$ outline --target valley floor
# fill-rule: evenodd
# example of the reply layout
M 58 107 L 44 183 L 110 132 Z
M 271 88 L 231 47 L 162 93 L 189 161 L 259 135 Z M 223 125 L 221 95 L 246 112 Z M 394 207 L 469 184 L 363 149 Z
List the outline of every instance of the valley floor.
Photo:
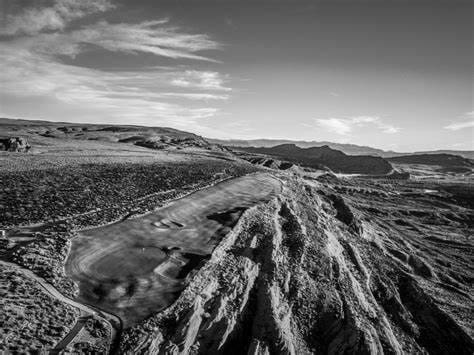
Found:
M 230 354 L 392 353 L 471 354 L 474 350 L 473 299 L 474 259 L 472 188 L 469 184 L 432 181 L 391 181 L 336 177 L 330 174 L 266 171 L 281 187 L 248 205 L 231 193 L 226 195 L 232 203 L 208 209 L 196 223 L 211 223 L 205 227 L 218 237 L 200 251 L 207 256 L 180 276 L 182 285 L 167 306 L 124 325 L 100 309 L 100 304 L 79 306 L 80 290 L 65 265 L 76 237 L 81 233 L 100 238 L 91 231 L 118 231 L 103 226 L 123 220 L 151 222 L 162 231 L 185 231 L 189 222 L 179 217 L 198 214 L 192 198 L 180 207 L 192 210 L 188 215 L 179 209 L 149 220 L 142 215 L 197 190 L 208 208 L 214 199 L 206 200 L 206 185 L 256 172 L 256 168 L 245 162 L 197 154 L 194 158 L 171 162 L 148 161 L 139 163 L 116 161 L 74 164 L 48 168 L 6 169 L 1 171 L 1 228 L 7 231 L 0 244 L 1 336 L 0 351 L 50 350 L 60 352 L 112 351 L 133 354 L 215 353 Z M 186 263 L 185 254 L 196 253 L 196 249 L 181 251 L 159 245 L 161 253 L 170 253 Z M 263 179 L 248 192 L 245 185 L 238 187 L 252 198 L 265 191 Z M 104 265 L 96 265 L 94 270 L 102 270 Z

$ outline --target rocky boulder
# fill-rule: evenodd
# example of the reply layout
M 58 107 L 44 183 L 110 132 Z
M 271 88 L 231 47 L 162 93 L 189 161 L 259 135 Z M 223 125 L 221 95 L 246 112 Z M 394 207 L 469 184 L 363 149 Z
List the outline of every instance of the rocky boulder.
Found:
M 27 152 L 29 151 L 31 147 L 29 143 L 27 142 L 26 138 L 20 137 L 8 137 L 6 138 L 0 138 L 0 151 L 19 152 Z

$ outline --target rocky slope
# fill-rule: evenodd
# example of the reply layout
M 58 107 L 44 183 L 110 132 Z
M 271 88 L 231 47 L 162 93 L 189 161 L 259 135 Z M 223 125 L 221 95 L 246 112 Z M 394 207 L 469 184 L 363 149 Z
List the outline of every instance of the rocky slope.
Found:
M 368 155 L 385 157 L 386 156 L 391 156 L 390 154 L 396 155 L 397 153 L 389 151 L 389 152 L 379 149 L 366 146 L 361 146 L 353 144 L 347 144 L 324 141 L 299 141 L 279 139 L 265 139 L 243 140 L 237 140 L 239 139 L 232 140 L 210 139 L 206 139 L 213 143 L 231 147 L 263 147 L 267 148 L 285 144 L 293 144 L 301 148 L 306 148 L 328 146 L 332 149 L 339 150 L 349 155 Z
M 9 135 L 23 137 L 18 139 L 22 140 L 26 137 L 35 144 L 32 145 L 42 147 L 50 138 L 61 140 L 81 140 L 130 144 L 153 149 L 178 148 L 176 149 L 189 148 L 201 148 L 221 151 L 226 149 L 214 144 L 211 144 L 201 137 L 197 135 L 187 132 L 165 127 L 151 127 L 123 125 L 86 124 L 27 120 L 23 120 L 0 118 L 0 130 L 3 135 Z M 0 151 L 2 144 L 2 140 L 0 140 Z
M 447 172 L 471 172 L 474 168 L 474 162 L 470 159 L 464 158 L 460 156 L 456 155 L 448 154 L 421 154 L 417 155 L 411 155 L 388 158 L 390 162 L 401 164 L 410 164 L 423 165 L 438 166 L 440 171 Z
M 349 156 L 340 151 L 332 149 L 329 146 L 305 148 L 300 148 L 293 144 L 285 144 L 267 148 L 239 147 L 234 149 L 247 152 L 267 155 L 279 158 L 303 166 L 318 169 L 330 168 L 333 172 L 354 174 L 358 173 L 363 174 L 387 174 L 392 170 L 392 166 L 383 158 L 372 156 Z
M 213 252 L 210 260 L 198 271 L 188 277 L 189 284 L 171 307 L 153 316 L 141 324 L 126 331 L 122 338 L 121 351 L 128 354 L 304 354 L 316 353 L 399 354 L 405 353 L 471 354 L 474 350 L 472 318 L 473 244 L 469 236 L 473 220 L 472 210 L 457 204 L 446 194 L 435 197 L 415 193 L 417 188 L 367 181 L 357 182 L 326 178 L 307 180 L 282 176 L 285 191 L 272 200 L 246 211 L 235 228 L 230 232 Z

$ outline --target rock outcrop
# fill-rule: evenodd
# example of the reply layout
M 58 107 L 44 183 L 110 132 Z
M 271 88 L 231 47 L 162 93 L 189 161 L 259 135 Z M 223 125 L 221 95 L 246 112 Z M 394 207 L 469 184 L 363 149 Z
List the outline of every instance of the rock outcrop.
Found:
M 27 152 L 29 151 L 31 147 L 26 138 L 20 137 L 9 137 L 7 138 L 0 138 L 0 151 L 19 152 Z
M 365 220 L 364 214 L 342 197 L 336 197 L 331 188 L 317 182 L 302 183 L 295 179 L 287 181 L 283 193 L 269 202 L 245 211 L 239 222 L 214 251 L 210 260 L 189 280 L 189 284 L 175 303 L 169 308 L 153 316 L 140 325 L 127 330 L 122 338 L 121 351 L 127 354 L 385 354 L 422 353 L 443 354 L 471 354 L 474 350 L 474 341 L 453 312 L 429 291 L 439 282 L 430 266 L 412 251 L 404 261 L 392 257 L 388 248 L 399 250 L 411 250 L 395 231 L 390 232 L 376 224 L 384 220 Z M 465 304 L 473 304 L 468 295 L 463 295 Z M 406 247 L 394 247 L 395 240 Z
M 309 168 L 321 169 L 327 167 L 336 173 L 359 174 L 387 174 L 392 171 L 392 166 L 388 161 L 380 157 L 372 156 L 353 156 L 347 155 L 340 151 L 332 149 L 327 146 L 306 148 L 301 148 L 293 144 L 284 144 L 268 148 L 244 147 L 238 147 L 234 149 L 252 153 L 267 155 Z
M 428 165 L 437 167 L 438 171 L 446 172 L 459 173 L 468 173 L 474 171 L 474 161 L 471 159 L 465 158 L 461 156 L 450 154 L 413 154 L 415 155 L 410 155 L 388 158 L 389 161 L 394 163 L 403 164 Z

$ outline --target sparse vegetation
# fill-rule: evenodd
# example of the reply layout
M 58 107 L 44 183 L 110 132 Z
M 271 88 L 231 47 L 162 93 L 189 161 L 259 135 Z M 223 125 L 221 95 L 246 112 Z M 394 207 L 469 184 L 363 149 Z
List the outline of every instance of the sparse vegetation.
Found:
M 0 353 L 31 353 L 52 348 L 73 326 L 78 313 L 76 309 L 53 298 L 39 286 L 37 282 L 29 278 L 20 271 L 3 263 L 0 266 L 0 310 Z
M 6 227 L 18 225 L 27 225 L 47 221 L 52 222 L 61 219 L 69 218 L 93 211 L 100 215 L 113 208 L 119 206 L 123 209 L 122 214 L 130 212 L 141 199 L 156 193 L 174 190 L 178 192 L 183 188 L 204 183 L 208 183 L 220 177 L 238 176 L 256 170 L 248 165 L 210 159 L 183 163 L 167 164 L 91 164 L 74 167 L 20 172 L 0 172 L 0 225 Z M 90 225 L 98 224 L 88 218 Z
M 76 287 L 64 274 L 63 266 L 68 252 L 68 241 L 77 229 L 109 223 L 132 214 L 140 214 L 155 208 L 164 202 L 219 179 L 246 174 L 255 170 L 251 165 L 213 159 L 201 160 L 194 162 L 171 164 L 93 164 L 55 169 L 0 173 L 0 186 L 2 204 L 0 208 L 0 224 L 2 228 L 46 222 L 41 228 L 41 233 L 36 234 L 34 240 L 28 243 L 20 243 L 5 251 L 6 257 L 30 269 L 62 290 L 65 294 L 72 295 L 77 293 Z

